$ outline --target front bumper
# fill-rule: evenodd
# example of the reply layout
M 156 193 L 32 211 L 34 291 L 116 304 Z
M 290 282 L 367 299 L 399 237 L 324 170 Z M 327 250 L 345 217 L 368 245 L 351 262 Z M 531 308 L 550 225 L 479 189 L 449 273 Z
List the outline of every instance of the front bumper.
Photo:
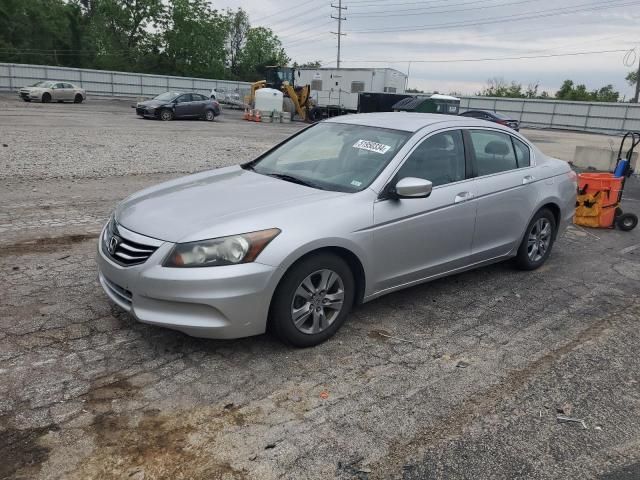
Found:
M 229 266 L 197 268 L 164 268 L 161 264 L 173 246 L 170 242 L 162 244 L 144 264 L 126 267 L 116 264 L 103 252 L 102 239 L 103 232 L 99 241 L 97 259 L 100 283 L 110 299 L 141 322 L 178 330 L 195 337 L 225 339 L 238 338 L 265 333 L 270 302 L 277 283 L 277 268 L 257 263 L 252 263 Z

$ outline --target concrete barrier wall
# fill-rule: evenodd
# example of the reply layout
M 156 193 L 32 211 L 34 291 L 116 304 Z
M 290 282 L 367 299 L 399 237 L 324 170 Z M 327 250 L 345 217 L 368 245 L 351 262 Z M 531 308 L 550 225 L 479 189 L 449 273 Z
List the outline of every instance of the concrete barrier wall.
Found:
M 630 130 L 640 131 L 640 105 L 625 103 L 578 102 L 530 99 L 516 99 L 485 97 L 461 97 L 461 112 L 472 109 L 483 109 L 503 113 L 521 122 L 523 127 L 565 129 L 600 133 L 615 134 L 623 133 Z
M 22 64 L 0 63 L 0 91 L 17 91 L 20 87 L 32 84 L 40 80 L 53 80 L 68 81 L 78 85 L 85 89 L 89 95 L 98 95 L 118 97 L 152 97 L 169 90 L 191 91 L 208 95 L 213 88 L 226 92 L 244 92 L 252 85 L 247 82 L 157 75 L 110 71 Z
M 214 88 L 227 93 L 238 92 L 242 98 L 247 92 L 251 84 L 247 82 L 157 75 L 23 64 L 0 63 L 0 91 L 17 91 L 20 87 L 34 83 L 39 80 L 53 80 L 70 81 L 86 89 L 89 95 L 98 95 L 119 97 L 151 97 L 172 89 L 207 94 Z M 549 100 L 496 98 L 490 97 L 461 97 L 461 112 L 470 109 L 483 109 L 504 113 L 521 122 L 524 127 L 565 129 L 612 134 L 618 134 L 631 130 L 640 132 L 640 105 L 624 103 L 573 102 Z

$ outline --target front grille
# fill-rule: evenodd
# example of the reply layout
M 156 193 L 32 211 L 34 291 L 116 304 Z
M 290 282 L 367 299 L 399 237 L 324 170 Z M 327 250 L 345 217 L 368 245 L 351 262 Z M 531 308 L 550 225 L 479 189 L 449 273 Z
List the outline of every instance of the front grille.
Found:
M 106 254 L 117 263 L 124 266 L 132 266 L 141 264 L 147 261 L 150 256 L 157 250 L 157 246 L 148 245 L 133 241 L 121 235 L 114 221 L 110 222 L 105 231 L 103 243 L 103 248 Z

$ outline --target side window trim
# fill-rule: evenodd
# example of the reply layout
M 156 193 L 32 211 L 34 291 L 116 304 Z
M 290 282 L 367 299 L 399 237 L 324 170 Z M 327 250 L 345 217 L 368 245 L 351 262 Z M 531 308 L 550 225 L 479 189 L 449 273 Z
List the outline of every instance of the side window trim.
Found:
M 470 133 L 469 129 L 463 128 L 462 130 L 464 146 L 465 156 L 465 167 L 466 172 L 465 177 L 466 179 L 470 179 L 474 178 L 478 176 L 477 163 L 476 164 L 475 152 L 471 140 Z
M 528 168 L 533 166 L 532 163 L 533 163 L 532 159 L 533 155 L 532 154 L 532 150 L 529 145 L 512 135 L 509 135 L 511 138 L 512 145 L 516 156 L 516 160 L 518 168 L 519 169 L 524 168 Z M 518 140 L 522 145 L 528 149 L 529 153 L 529 165 L 520 165 L 520 160 L 516 146 L 515 141 Z

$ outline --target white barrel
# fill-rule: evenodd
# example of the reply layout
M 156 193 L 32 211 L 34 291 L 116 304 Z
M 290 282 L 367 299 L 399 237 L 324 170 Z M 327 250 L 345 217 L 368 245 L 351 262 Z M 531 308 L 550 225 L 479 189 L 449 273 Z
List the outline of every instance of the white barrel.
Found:
M 254 108 L 263 112 L 270 112 L 274 111 L 279 112 L 283 112 L 283 93 L 279 90 L 267 88 L 262 88 L 255 91 L 255 104 Z

